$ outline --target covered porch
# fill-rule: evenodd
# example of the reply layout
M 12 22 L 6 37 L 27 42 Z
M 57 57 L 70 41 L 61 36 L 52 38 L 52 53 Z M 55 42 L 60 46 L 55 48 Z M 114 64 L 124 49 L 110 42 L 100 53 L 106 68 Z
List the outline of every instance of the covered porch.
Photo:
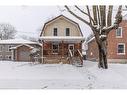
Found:
M 82 44 L 84 41 L 84 37 L 41 37 L 42 43 L 42 62 L 45 63 L 61 63 L 61 62 L 66 64 L 70 64 L 74 63 L 71 61 L 75 59 L 80 59 L 80 61 L 84 60 L 82 58 Z

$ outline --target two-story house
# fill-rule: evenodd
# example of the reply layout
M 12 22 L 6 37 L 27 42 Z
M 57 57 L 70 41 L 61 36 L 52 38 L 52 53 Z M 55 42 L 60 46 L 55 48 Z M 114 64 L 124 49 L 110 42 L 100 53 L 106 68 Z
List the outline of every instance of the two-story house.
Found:
M 108 44 L 107 51 L 108 57 L 107 55 L 108 61 L 108 62 L 112 62 L 119 63 L 119 62 L 126 63 L 127 61 L 127 20 L 125 19 L 123 19 L 123 20 L 120 24 L 119 28 L 115 30 L 115 29 L 110 32 L 108 36 Z M 94 36 L 93 38 L 88 41 L 87 40 L 88 50 L 86 52 L 87 59 L 90 60 L 98 60 L 98 52 L 97 45 L 95 41 Z
M 84 41 L 85 40 L 82 33 L 78 23 L 62 15 L 59 16 L 45 23 L 42 30 L 40 37 L 40 39 L 42 42 L 42 59 L 43 63 L 68 63 L 72 64 L 73 63 L 77 63 L 75 62 L 82 64 L 83 60 L 82 51 L 82 44 Z

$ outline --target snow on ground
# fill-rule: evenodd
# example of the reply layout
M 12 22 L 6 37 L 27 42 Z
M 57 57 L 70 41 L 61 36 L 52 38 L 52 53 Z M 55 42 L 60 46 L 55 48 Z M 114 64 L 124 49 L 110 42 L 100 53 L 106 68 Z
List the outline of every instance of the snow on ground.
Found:
M 23 89 L 27 88 L 28 89 L 70 89 L 122 89 L 127 88 L 127 64 L 111 64 L 109 65 L 109 69 L 105 70 L 101 69 L 98 69 L 97 64 L 96 62 L 84 61 L 84 66 L 82 67 L 77 67 L 73 65 L 65 64 L 34 64 L 27 62 L 18 62 L 4 61 L 0 61 L 0 88 L 8 88 Z

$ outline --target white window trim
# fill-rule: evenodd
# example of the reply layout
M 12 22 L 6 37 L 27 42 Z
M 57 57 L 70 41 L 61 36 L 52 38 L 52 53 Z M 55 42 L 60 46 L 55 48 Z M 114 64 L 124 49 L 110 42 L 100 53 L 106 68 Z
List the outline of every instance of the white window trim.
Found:
M 126 49 L 125 44 L 126 43 L 118 43 L 117 46 L 117 55 L 125 55 L 126 53 L 125 52 L 125 47 Z M 118 45 L 124 45 L 124 53 L 118 53 Z
M 121 28 L 121 36 L 117 36 L 117 28 L 116 31 L 116 38 L 122 38 L 123 36 L 123 31 L 122 27 L 117 27 L 120 28 Z
M 8 49 L 7 52 L 11 52 L 13 51 L 9 51 L 9 48 L 10 46 L 13 47 L 13 45 L 8 45 Z
M 57 37 L 58 35 L 58 28 L 56 27 L 54 27 L 52 31 L 52 35 L 54 36 L 54 28 L 57 28 Z
M 71 36 L 71 31 L 70 33 L 71 29 L 68 27 L 66 27 L 65 30 L 65 36 L 69 37 L 66 35 L 66 29 L 69 28 L 69 36 Z
M 3 48 L 1 44 L 0 47 L 1 48 L 0 51 L 1 53 Z
M 58 53 L 59 51 L 59 43 L 52 43 L 52 51 L 53 49 L 53 45 L 58 45 Z M 59 54 L 57 53 L 51 52 L 54 54 Z

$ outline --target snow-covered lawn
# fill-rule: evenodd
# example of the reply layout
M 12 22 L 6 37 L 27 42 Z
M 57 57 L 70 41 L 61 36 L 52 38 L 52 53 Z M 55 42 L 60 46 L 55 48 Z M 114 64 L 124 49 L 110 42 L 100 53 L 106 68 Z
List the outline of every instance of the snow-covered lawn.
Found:
M 127 88 L 127 64 L 111 64 L 109 65 L 109 69 L 105 70 L 101 69 L 98 69 L 97 64 L 96 62 L 84 61 L 84 67 L 76 67 L 72 65 L 64 64 L 33 64 L 25 62 L 18 62 L 4 61 L 0 61 L 0 88 L 22 88 L 49 89 L 112 89 L 110 88 L 118 89 L 118 88 L 122 89 L 123 88 Z

